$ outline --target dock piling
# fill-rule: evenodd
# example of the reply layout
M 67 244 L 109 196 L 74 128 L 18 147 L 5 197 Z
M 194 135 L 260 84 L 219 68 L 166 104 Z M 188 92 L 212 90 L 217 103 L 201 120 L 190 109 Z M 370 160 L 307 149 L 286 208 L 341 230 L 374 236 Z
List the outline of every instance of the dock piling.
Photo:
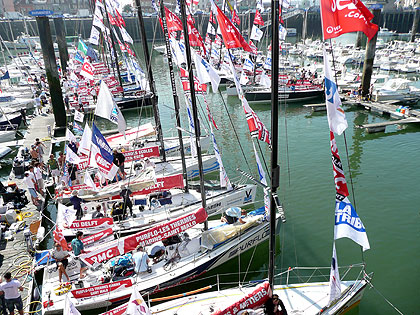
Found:
M 414 42 L 415 40 L 416 34 L 418 27 L 420 16 L 420 7 L 416 7 L 418 8 L 415 8 L 415 11 L 413 19 L 413 23 L 411 33 L 411 42 Z
M 67 64 L 69 60 L 68 52 L 67 48 L 67 44 L 66 40 L 65 33 L 64 21 L 62 17 L 58 17 L 60 18 L 55 18 L 53 19 L 55 28 L 58 46 L 59 52 L 60 61 L 62 72 L 64 74 L 67 70 Z
M 56 127 L 61 128 L 66 128 L 66 115 L 62 93 L 57 66 L 54 50 L 51 34 L 51 31 L 48 17 L 42 16 L 37 16 L 36 19 L 39 32 L 46 74 L 49 86 L 50 93 L 52 105 L 56 126 Z

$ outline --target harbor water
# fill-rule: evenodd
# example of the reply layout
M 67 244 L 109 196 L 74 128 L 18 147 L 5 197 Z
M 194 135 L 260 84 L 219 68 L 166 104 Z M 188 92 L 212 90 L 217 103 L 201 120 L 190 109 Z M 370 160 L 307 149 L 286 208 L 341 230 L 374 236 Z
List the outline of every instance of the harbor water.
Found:
M 343 136 L 335 136 L 350 191 L 350 198 L 366 228 L 371 249 L 363 253 L 358 245 L 347 239 L 341 239 L 336 242 L 338 262 L 341 266 L 365 262 L 367 272 L 373 272 L 372 284 L 375 288 L 368 287 L 358 309 L 358 314 L 395 314 L 395 310 L 385 301 L 384 296 L 404 314 L 418 314 L 420 306 L 419 297 L 420 274 L 419 269 L 420 254 L 419 231 L 420 126 L 414 124 L 401 127 L 389 126 L 385 133 L 369 134 L 356 126 L 363 124 L 385 121 L 389 119 L 359 108 L 344 106 L 349 127 Z M 285 211 L 287 222 L 281 225 L 277 239 L 279 243 L 276 267 L 278 271 L 297 266 L 330 266 L 332 252 L 335 199 L 335 191 L 332 168 L 328 124 L 325 112 L 311 114 L 310 110 L 303 107 L 303 103 L 286 104 L 280 103 L 280 143 L 279 147 L 280 181 L 279 196 Z M 232 178 L 239 177 L 237 167 L 257 177 L 257 170 L 248 128 L 243 109 L 237 97 L 227 97 L 222 88 L 222 95 L 210 93 L 207 98 L 218 129 L 215 134 L 227 173 Z M 152 63 L 159 99 L 159 106 L 164 135 L 175 134 L 175 118 L 167 64 L 164 56 L 153 53 Z M 203 276 L 249 269 L 248 279 L 256 280 L 266 276 L 268 265 L 268 245 L 265 244 L 243 256 Z M 133 127 L 153 120 L 151 109 L 124 111 L 128 125 Z M 251 106 L 270 130 L 270 103 Z M 10 155 L 1 161 L 0 175 L 4 181 L 10 171 L 11 160 Z M 265 162 L 269 165 L 270 157 L 269 149 L 265 143 L 260 143 Z M 184 99 L 181 98 L 183 128 L 187 128 Z M 177 290 L 170 290 L 171 294 L 190 290 L 188 284 Z M 99 128 L 112 128 L 107 122 L 98 121 Z M 260 190 L 257 205 L 261 207 L 263 195 Z M 198 286 L 206 286 L 207 280 L 198 281 Z M 243 155 L 236 139 L 236 133 L 244 151 Z M 200 110 L 204 121 L 204 111 Z M 201 98 L 199 103 L 204 104 Z

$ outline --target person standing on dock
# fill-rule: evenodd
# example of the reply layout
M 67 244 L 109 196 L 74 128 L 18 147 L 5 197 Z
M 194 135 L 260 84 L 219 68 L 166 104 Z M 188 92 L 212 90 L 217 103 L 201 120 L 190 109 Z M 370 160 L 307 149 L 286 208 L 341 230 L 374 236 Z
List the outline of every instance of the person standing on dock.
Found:
M 40 200 L 39 200 L 35 187 L 35 183 L 36 185 L 35 179 L 33 173 L 26 171 L 24 175 L 24 181 L 26 185 L 31 196 L 32 202 L 34 205 L 38 207 L 39 205 Z
M 35 145 L 32 145 L 30 150 L 29 152 L 31 156 L 32 162 L 38 162 L 39 160 L 39 154 L 37 149 Z
M 60 150 L 58 159 L 58 163 L 60 170 L 60 171 L 62 174 L 64 170 L 65 160 L 65 156 L 63 152 L 61 151 Z
M 47 163 L 48 169 L 53 180 L 54 186 L 56 183 L 56 178 L 58 179 L 59 175 L 60 177 L 60 172 L 58 163 L 54 156 L 54 154 L 51 154 L 49 159 Z
M 9 311 L 10 315 L 14 315 L 14 311 L 15 307 L 16 307 L 20 315 L 24 315 L 23 308 L 23 302 L 19 291 L 23 291 L 23 288 L 20 282 L 16 279 L 12 279 L 10 271 L 4 274 L 4 279 L 7 281 L 0 284 L 0 294 L 4 294 L 6 306 Z
M 41 163 L 40 162 L 36 162 L 34 165 L 34 170 L 33 168 L 35 179 L 38 187 L 38 191 L 43 197 L 44 195 L 44 184 L 41 167 Z

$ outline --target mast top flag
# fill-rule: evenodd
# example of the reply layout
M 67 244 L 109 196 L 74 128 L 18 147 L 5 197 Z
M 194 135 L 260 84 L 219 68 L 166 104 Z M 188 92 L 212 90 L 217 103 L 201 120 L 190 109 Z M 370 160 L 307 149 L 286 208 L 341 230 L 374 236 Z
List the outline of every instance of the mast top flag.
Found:
M 337 37 L 345 33 L 361 31 L 367 36 L 369 41 L 374 37 L 378 30 L 378 26 L 370 22 L 374 16 L 364 4 L 359 0 L 321 0 L 321 6 L 322 28 L 324 40 Z

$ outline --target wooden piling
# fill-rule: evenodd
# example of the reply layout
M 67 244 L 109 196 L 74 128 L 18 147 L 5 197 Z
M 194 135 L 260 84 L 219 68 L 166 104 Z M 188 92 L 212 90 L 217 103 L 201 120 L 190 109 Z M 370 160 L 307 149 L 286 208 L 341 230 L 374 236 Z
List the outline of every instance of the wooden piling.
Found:
M 376 48 L 377 32 L 372 39 L 367 43 L 366 47 L 366 51 L 364 63 L 363 67 L 362 86 L 362 96 L 367 96 L 369 93 L 370 84 L 371 80 L 371 76 L 373 71 L 373 66 Z M 374 17 L 372 21 L 373 23 L 378 25 L 379 23 L 381 13 L 381 9 L 374 9 L 373 11 Z
M 417 7 L 415 10 L 414 16 L 413 19 L 413 23 L 411 33 L 411 42 L 414 42 L 415 40 L 416 34 L 418 27 L 420 16 L 420 7 Z
M 62 17 L 58 17 L 60 18 L 54 18 L 54 23 L 56 34 L 59 52 L 60 62 L 63 75 L 67 70 L 67 64 L 69 60 L 68 52 L 67 48 L 67 44 L 65 36 L 65 32 L 64 21 Z
M 48 17 L 42 16 L 37 16 L 36 19 L 39 32 L 40 36 L 40 41 L 42 49 L 46 75 L 48 81 L 52 105 L 55 120 L 57 128 L 61 129 L 66 127 L 66 115 L 62 93 L 57 66 L 53 45 L 50 26 Z

